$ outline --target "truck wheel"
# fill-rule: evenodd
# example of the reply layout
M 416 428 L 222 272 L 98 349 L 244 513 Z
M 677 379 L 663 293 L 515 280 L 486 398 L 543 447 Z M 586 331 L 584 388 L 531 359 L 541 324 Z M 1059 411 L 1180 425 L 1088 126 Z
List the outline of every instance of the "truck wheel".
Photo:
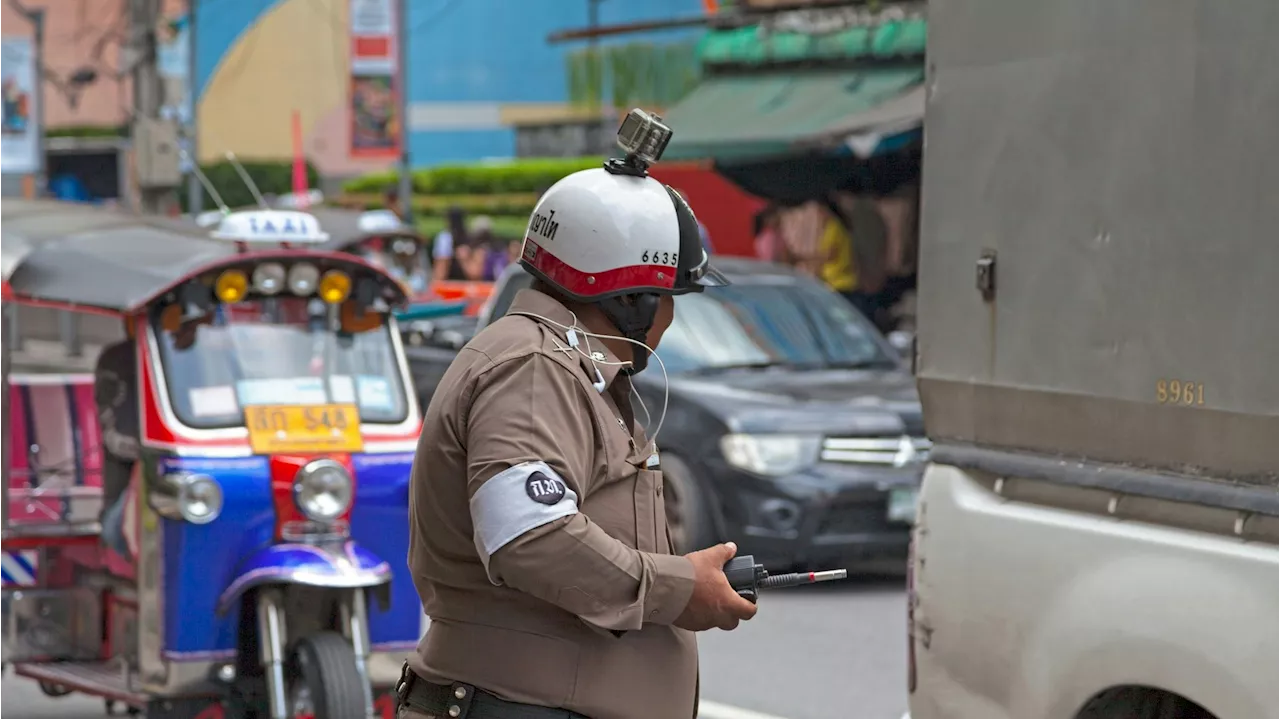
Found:
M 1077 715 L 1077 719 L 1215 719 L 1211 714 L 1198 705 L 1173 694 L 1143 687 L 1121 687 L 1102 692 L 1087 702 Z
M 289 716 L 295 719 L 346 719 L 365 716 L 364 691 L 352 647 L 341 635 L 333 632 L 324 632 L 301 639 L 294 649 L 288 695 Z
M 661 459 L 663 479 L 663 494 L 667 523 L 670 532 L 675 554 L 680 555 L 707 548 L 716 542 L 705 496 L 685 462 L 673 454 L 664 454 Z

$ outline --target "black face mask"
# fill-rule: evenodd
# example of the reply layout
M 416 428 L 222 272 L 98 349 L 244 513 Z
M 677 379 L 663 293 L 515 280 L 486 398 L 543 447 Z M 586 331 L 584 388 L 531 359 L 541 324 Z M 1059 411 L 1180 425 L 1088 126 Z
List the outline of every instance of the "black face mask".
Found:
M 652 328 L 660 303 L 660 296 L 655 293 L 636 293 L 602 300 L 598 303 L 606 317 L 610 320 L 623 336 L 646 347 L 647 332 Z M 650 351 L 639 346 L 631 344 L 631 366 L 622 370 L 624 374 L 630 376 L 646 369 Z

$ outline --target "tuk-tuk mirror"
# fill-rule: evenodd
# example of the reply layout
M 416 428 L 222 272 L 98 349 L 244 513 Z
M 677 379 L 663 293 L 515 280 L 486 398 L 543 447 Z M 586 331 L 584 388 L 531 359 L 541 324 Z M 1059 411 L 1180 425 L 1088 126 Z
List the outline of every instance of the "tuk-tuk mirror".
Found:
M 340 312 L 340 327 L 342 332 L 351 334 L 369 331 L 381 327 L 385 321 L 382 313 L 376 312 L 354 300 L 348 300 L 341 305 Z

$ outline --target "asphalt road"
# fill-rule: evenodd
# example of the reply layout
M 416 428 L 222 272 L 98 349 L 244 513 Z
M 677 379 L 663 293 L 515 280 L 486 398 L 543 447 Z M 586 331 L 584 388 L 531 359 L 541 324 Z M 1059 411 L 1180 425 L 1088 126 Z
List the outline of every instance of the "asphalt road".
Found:
M 905 679 L 905 596 L 901 580 L 857 580 L 774 592 L 763 595 L 757 617 L 733 632 L 710 631 L 700 636 L 703 708 L 701 719 L 899 719 L 906 710 Z M 0 691 L 0 712 L 12 719 L 90 719 L 104 716 L 102 702 L 75 697 L 49 699 L 31 682 L 6 675 Z

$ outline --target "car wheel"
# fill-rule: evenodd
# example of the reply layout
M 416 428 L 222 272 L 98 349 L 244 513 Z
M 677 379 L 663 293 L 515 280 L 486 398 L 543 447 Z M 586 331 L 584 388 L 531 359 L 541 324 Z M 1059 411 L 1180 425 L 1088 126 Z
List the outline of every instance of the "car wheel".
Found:
M 663 453 L 661 462 L 663 477 L 663 497 L 667 523 L 675 553 L 680 555 L 707 548 L 716 542 L 706 498 L 685 462 L 675 455 Z

